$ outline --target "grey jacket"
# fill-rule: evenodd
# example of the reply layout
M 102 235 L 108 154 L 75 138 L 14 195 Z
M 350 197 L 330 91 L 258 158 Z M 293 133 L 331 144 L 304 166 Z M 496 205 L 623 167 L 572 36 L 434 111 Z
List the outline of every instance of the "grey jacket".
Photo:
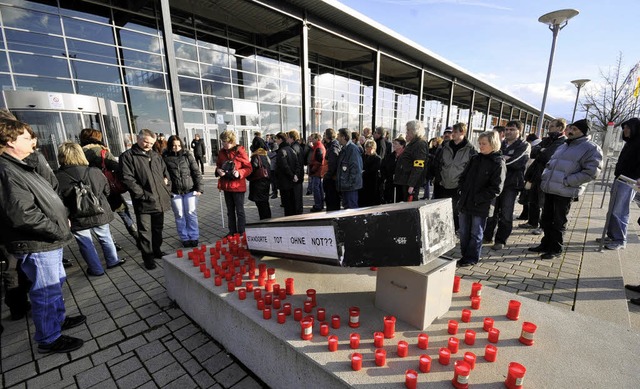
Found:
M 434 173 L 440 177 L 439 184 L 447 189 L 454 189 L 459 187 L 459 179 L 473 155 L 477 155 L 477 152 L 473 145 L 469 142 L 456 153 L 454 158 L 453 151 L 449 145 L 450 141 L 442 144 L 442 148 L 436 157 L 438 160 L 436 163 L 437 167 L 440 171 Z
M 592 142 L 585 136 L 580 138 L 569 140 L 558 148 L 547 164 L 545 169 L 542 174 L 541 189 L 546 193 L 567 197 L 575 198 L 583 193 L 588 182 L 594 180 L 599 176 L 602 166 L 602 152 L 598 145 Z

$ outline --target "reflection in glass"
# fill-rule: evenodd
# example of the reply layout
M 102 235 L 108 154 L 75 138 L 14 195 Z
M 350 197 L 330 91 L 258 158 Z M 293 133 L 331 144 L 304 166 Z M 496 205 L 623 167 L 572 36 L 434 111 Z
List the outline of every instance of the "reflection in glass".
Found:
M 302 124 L 301 115 L 301 108 L 297 107 L 283 107 L 283 128 L 288 129 L 301 129 L 301 122 Z
M 103 45 L 72 39 L 67 39 L 67 43 L 69 55 L 73 57 L 73 58 L 113 64 L 117 64 L 117 59 L 115 49 L 113 46 Z
M 147 70 L 158 71 L 163 71 L 163 57 L 160 55 L 131 50 L 123 49 L 122 52 L 123 57 L 125 66 L 136 67 Z
M 7 59 L 6 52 L 4 51 L 0 51 L 0 72 L 9 72 L 9 68 Z
M 176 58 L 186 59 L 188 60 L 197 61 L 198 59 L 196 46 L 190 44 L 179 42 L 174 42 L 174 46 L 175 54 Z
M 201 95 L 192 95 L 180 94 L 182 106 L 183 108 L 192 109 L 202 109 L 202 99 Z
M 15 80 L 17 89 L 24 89 L 38 91 L 69 93 L 73 93 L 73 88 L 70 80 L 66 80 L 42 77 L 37 77 L 15 76 Z
M 183 111 L 183 119 L 185 123 L 196 123 L 200 124 L 204 123 L 203 120 L 203 115 L 202 111 L 195 112 L 191 111 Z
M 122 85 L 114 84 L 103 84 L 90 82 L 86 82 L 78 81 L 76 83 L 77 93 L 80 94 L 99 97 L 114 101 L 120 103 L 124 102 Z
M 135 49 L 142 50 L 155 53 L 161 53 L 161 45 L 160 41 L 158 37 L 134 32 L 122 29 L 119 30 L 120 44 L 125 47 Z
M 62 31 L 59 17 L 55 15 L 29 10 L 3 6 L 0 6 L 0 11 L 2 15 L 3 23 L 5 27 L 12 27 L 19 28 L 36 32 L 40 32 L 52 34 L 62 34 Z M 57 8 L 52 10 L 57 13 Z
M 5 32 L 7 40 L 7 45 L 10 50 L 14 50 L 53 55 L 60 55 L 65 51 L 63 39 L 58 37 L 35 33 L 5 29 Z
M 11 64 L 14 72 L 21 73 L 47 76 L 54 77 L 60 77 L 69 78 L 68 65 L 65 59 L 48 57 L 37 55 L 10 53 Z
M 65 139 L 72 142 L 79 143 L 79 134 L 83 127 L 80 114 L 76 113 L 62 112 L 61 115 L 65 133 Z M 94 127 L 88 125 L 85 127 L 100 129 L 100 126 Z
M 200 47 L 199 48 L 200 61 L 204 64 L 225 68 L 229 66 L 229 56 L 225 47 L 223 50 L 213 50 Z
M 82 80 L 99 81 L 113 83 L 120 83 L 120 76 L 118 68 L 113 66 L 71 60 L 72 71 L 75 73 L 75 78 Z
M 200 80 L 195 78 L 179 77 L 179 87 L 181 92 L 198 93 L 202 93 L 200 87 Z
M 225 82 L 229 82 L 230 80 L 229 73 L 229 69 L 220 67 L 216 65 L 207 65 L 201 63 L 200 66 L 201 70 L 202 78 L 216 81 Z
M 59 112 L 25 111 L 14 111 L 14 113 L 19 120 L 29 124 L 38 137 L 38 148 L 53 169 L 56 170 L 60 167 L 57 160 L 57 152 L 58 146 L 62 144 L 66 139 L 63 128 Z
M 148 71 L 140 70 L 135 69 L 123 68 L 125 78 L 125 82 L 129 85 L 163 89 L 165 88 L 165 78 L 163 73 L 157 73 Z
M 261 128 L 265 129 L 265 133 L 276 133 L 280 131 L 282 127 L 280 116 L 280 106 L 273 104 L 264 104 L 260 103 L 260 108 Z
M 114 44 L 113 33 L 112 27 L 105 25 L 69 18 L 64 18 L 62 19 L 65 29 L 65 33 L 67 36 L 79 38 L 112 45 Z
M 128 87 L 129 96 L 131 108 L 131 114 L 137 124 L 137 129 L 148 128 L 156 132 L 161 132 L 168 133 L 172 131 L 171 128 L 168 107 L 168 96 L 166 91 L 155 91 L 132 88 Z
M 199 67 L 197 62 L 193 62 L 179 59 L 176 59 L 177 69 L 178 74 L 181 75 L 193 77 L 199 77 Z

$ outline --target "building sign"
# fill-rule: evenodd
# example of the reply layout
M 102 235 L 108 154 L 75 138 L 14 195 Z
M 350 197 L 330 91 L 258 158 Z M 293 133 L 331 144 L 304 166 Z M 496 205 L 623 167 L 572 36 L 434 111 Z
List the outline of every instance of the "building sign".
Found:
M 52 109 L 64 109 L 64 104 L 62 94 L 58 93 L 48 93 L 49 107 Z

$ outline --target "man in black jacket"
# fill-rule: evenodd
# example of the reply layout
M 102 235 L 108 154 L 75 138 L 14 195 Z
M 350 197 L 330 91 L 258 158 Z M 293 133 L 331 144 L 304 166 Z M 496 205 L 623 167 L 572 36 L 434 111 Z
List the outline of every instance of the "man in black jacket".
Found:
M 285 132 L 281 132 L 276 135 L 276 143 L 278 144 L 275 174 L 278 186 L 284 207 L 284 216 L 296 215 L 296 206 L 294 198 L 294 185 L 300 181 L 298 165 L 299 161 L 296 154 L 287 142 L 288 136 Z
M 84 344 L 82 339 L 62 335 L 61 331 L 80 325 L 86 321 L 85 316 L 66 317 L 62 286 L 66 276 L 62 263 L 63 249 L 73 238 L 70 231 L 66 208 L 48 181 L 36 172 L 34 167 L 22 161 L 33 152 L 33 138 L 35 134 L 29 125 L 18 121 L 8 120 L 0 120 L 0 223 L 5 226 L 1 239 L 8 252 L 14 255 L 22 264 L 22 270 L 33 284 L 29 292 L 32 306 L 32 316 L 35 328 L 35 340 L 38 344 L 38 353 L 64 353 L 79 349 Z
M 155 258 L 161 258 L 166 254 L 161 251 L 164 217 L 164 212 L 171 208 L 170 197 L 171 184 L 169 174 L 166 166 L 160 155 L 152 149 L 156 139 L 154 132 L 143 128 L 138 135 L 137 142 L 131 149 L 127 150 L 120 156 L 119 161 L 122 173 L 122 182 L 128 189 L 131 196 L 138 226 L 140 248 L 146 269 L 152 270 L 156 268 Z
M 323 177 L 323 188 L 325 195 L 326 210 L 329 211 L 340 210 L 341 197 L 337 189 L 336 179 L 337 177 L 337 163 L 341 148 L 341 147 L 337 139 L 336 132 L 333 128 L 326 128 L 324 137 L 326 153 L 325 158 L 327 162 L 327 171 Z
M 296 174 L 298 178 L 298 181 L 294 183 L 293 193 L 295 208 L 295 214 L 303 214 L 303 187 L 304 177 L 305 153 L 305 146 L 300 141 L 300 133 L 295 129 L 288 131 L 288 142 L 290 146 L 295 153 L 298 161 Z
M 255 131 L 254 133 L 254 137 L 251 144 L 250 149 L 251 152 L 254 152 L 260 148 L 261 148 L 267 151 L 270 150 L 267 145 L 265 141 L 261 136 L 261 132 L 259 131 Z
M 204 142 L 205 141 L 201 139 L 199 134 L 195 134 L 194 139 L 191 143 L 191 148 L 193 152 L 194 157 L 199 166 L 201 170 L 201 174 L 204 174 L 204 164 L 206 161 L 206 147 Z

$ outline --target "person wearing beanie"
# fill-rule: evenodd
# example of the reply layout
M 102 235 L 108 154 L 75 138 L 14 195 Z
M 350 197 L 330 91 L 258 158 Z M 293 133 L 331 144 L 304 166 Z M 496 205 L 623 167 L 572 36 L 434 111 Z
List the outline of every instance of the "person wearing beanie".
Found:
M 585 118 L 568 126 L 566 130 L 567 141 L 560 145 L 547 164 L 542 174 L 540 187 L 544 193 L 544 204 L 540 224 L 543 230 L 543 237 L 539 245 L 528 249 L 529 251 L 541 253 L 541 259 L 552 259 L 560 255 L 564 249 L 563 235 L 566 229 L 567 218 L 573 199 L 582 194 L 589 182 L 598 178 L 602 168 L 602 152 L 599 146 L 592 142 L 586 135 L 590 129 L 591 125 Z

